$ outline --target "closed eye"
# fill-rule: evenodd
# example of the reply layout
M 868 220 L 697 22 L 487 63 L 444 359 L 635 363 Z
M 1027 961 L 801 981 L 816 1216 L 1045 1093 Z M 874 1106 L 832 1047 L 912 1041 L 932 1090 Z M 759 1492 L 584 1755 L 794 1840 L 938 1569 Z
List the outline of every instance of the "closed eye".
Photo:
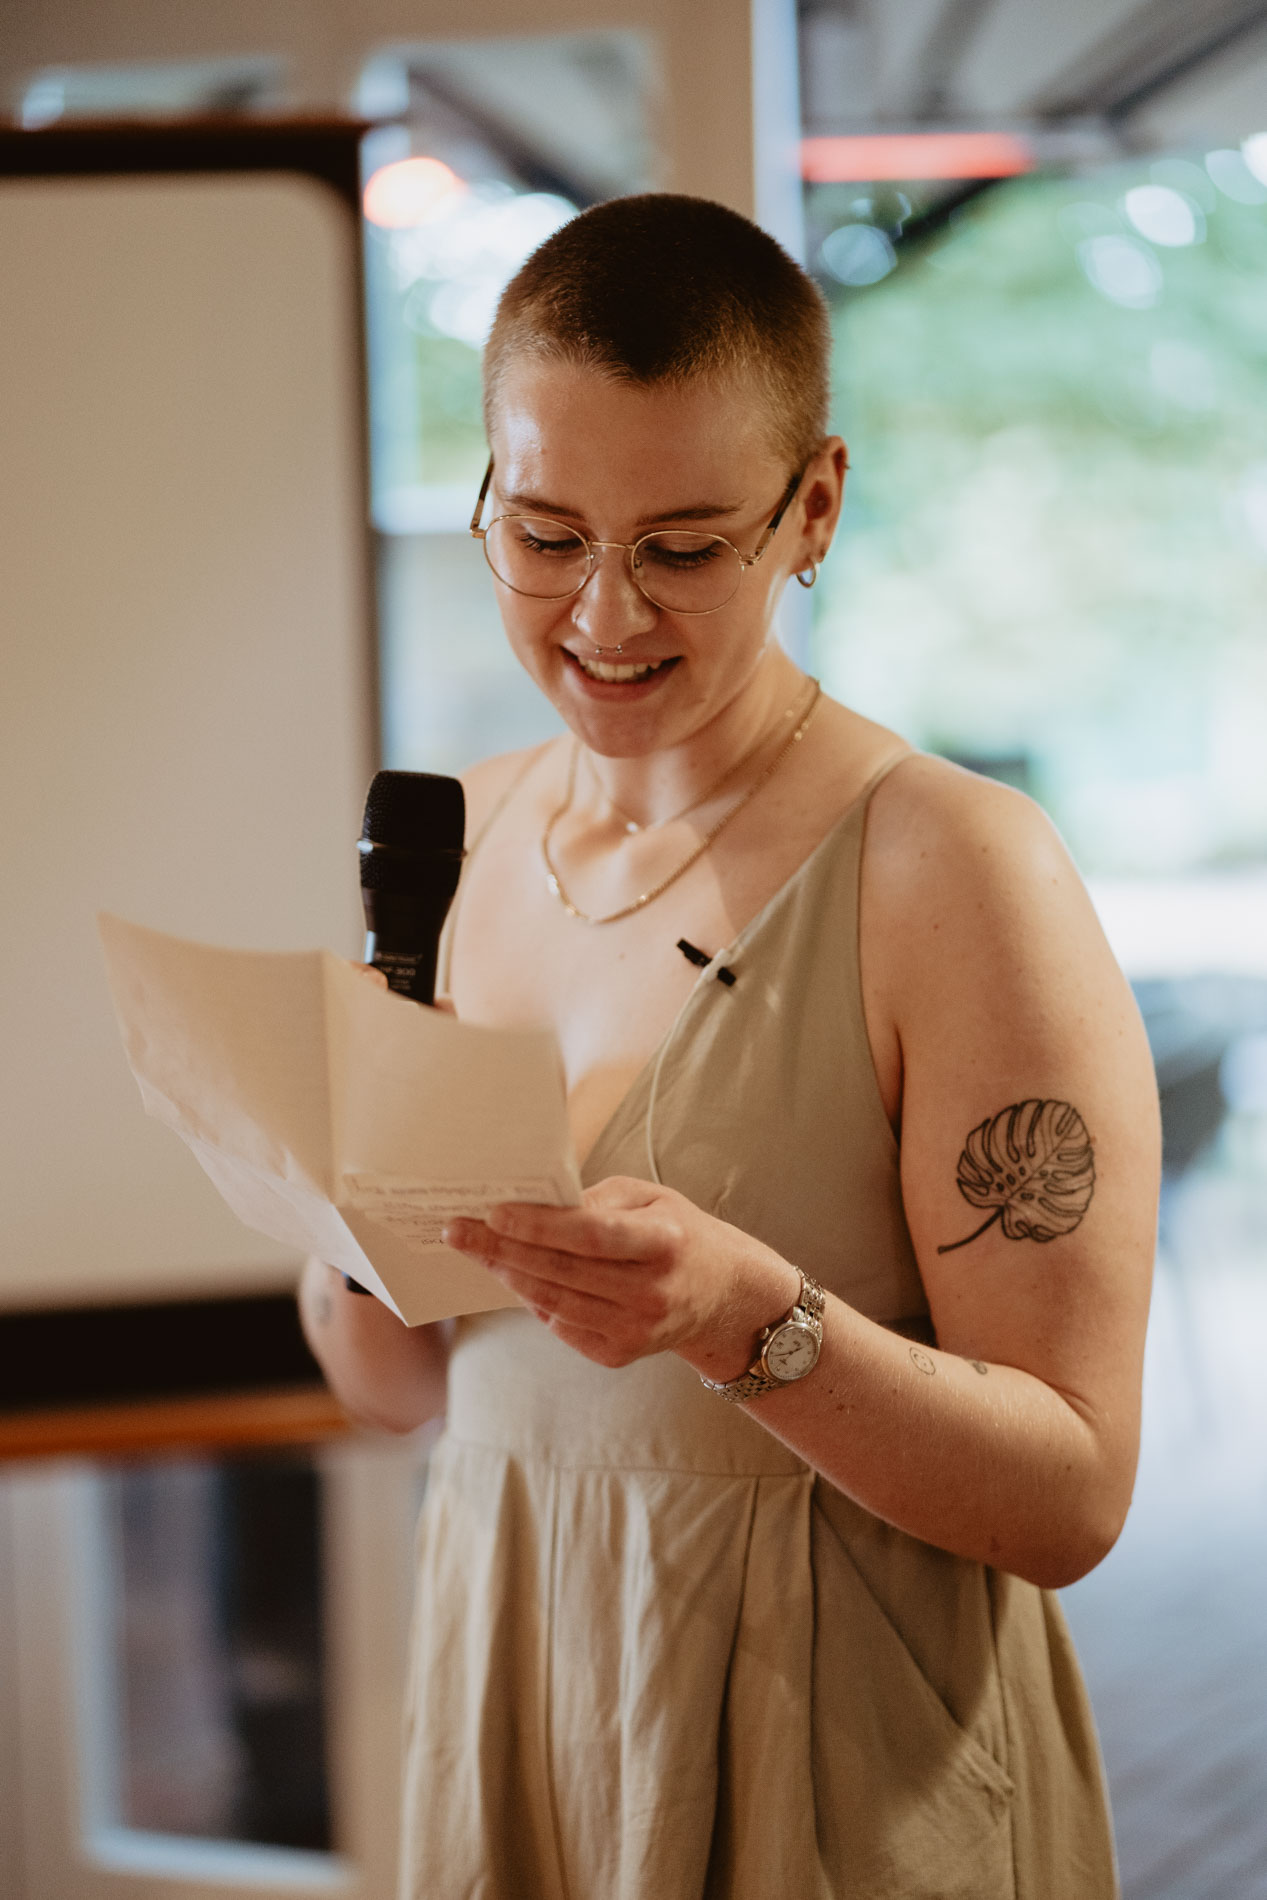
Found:
M 639 550 L 639 558 L 643 563 L 678 572 L 698 569 L 712 563 L 729 551 L 728 543 L 718 537 L 676 536 L 645 539 Z
M 527 551 L 549 555 L 575 556 L 582 551 L 583 544 L 575 534 L 553 536 L 521 525 L 515 531 L 518 544 Z

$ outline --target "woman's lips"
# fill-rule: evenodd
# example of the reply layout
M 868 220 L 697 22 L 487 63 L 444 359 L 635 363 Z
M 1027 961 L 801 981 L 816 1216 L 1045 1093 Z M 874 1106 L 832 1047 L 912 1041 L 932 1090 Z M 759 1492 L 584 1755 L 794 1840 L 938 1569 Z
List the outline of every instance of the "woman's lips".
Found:
M 670 656 L 660 660 L 621 659 L 614 662 L 584 658 L 565 648 L 564 652 L 576 676 L 587 693 L 602 698 L 626 699 L 644 696 L 656 689 L 659 684 L 675 668 L 679 656 Z

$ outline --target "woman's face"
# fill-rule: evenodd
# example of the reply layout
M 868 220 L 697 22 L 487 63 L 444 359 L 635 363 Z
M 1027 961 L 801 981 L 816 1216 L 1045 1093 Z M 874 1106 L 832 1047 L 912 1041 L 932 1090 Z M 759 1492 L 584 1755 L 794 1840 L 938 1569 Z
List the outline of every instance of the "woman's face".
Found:
M 631 543 L 656 527 L 725 535 L 746 556 L 754 552 L 793 472 L 773 448 L 756 403 L 737 380 L 645 388 L 619 383 L 592 369 L 524 360 L 507 366 L 491 427 L 495 470 L 487 515 L 526 513 L 558 519 L 596 541 Z M 495 580 L 507 636 L 520 662 L 586 745 L 607 757 L 632 757 L 684 742 L 718 715 L 749 684 L 769 649 L 774 612 L 790 573 L 805 564 L 809 551 L 804 483 L 758 566 L 746 570 L 733 599 L 714 613 L 678 616 L 651 603 L 633 582 L 626 552 L 604 549 L 581 592 L 562 601 L 527 598 Z M 592 670 L 596 648 L 606 648 L 602 664 L 652 668 L 633 681 L 602 680 Z

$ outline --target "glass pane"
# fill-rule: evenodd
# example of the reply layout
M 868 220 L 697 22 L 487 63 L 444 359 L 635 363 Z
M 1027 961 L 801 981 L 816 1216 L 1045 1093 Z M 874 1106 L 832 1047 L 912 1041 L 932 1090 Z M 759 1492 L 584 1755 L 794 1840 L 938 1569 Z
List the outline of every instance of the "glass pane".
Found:
M 371 344 L 375 516 L 389 532 L 466 522 L 436 523 L 434 511 L 461 487 L 468 517 L 486 458 L 480 391 L 480 354 L 502 287 L 532 250 L 578 210 L 603 197 L 644 187 L 651 180 L 645 106 L 650 74 L 646 43 L 635 33 L 596 32 L 425 46 L 374 62 L 361 83 L 362 101 L 401 116 L 366 140 L 366 244 Z
M 1066 1597 L 1103 1736 L 1127 1899 L 1250 1890 L 1263 1863 L 1262 1711 L 1267 1699 L 1267 1601 L 1258 1582 L 1267 1553 L 1267 1405 L 1255 1347 L 1267 1309 L 1267 771 L 1267 645 L 1261 636 L 1267 563 L 1267 363 L 1259 314 L 1267 275 L 1267 156 L 1248 145 L 974 187 L 897 184 L 812 186 L 806 195 L 812 262 L 833 306 L 837 416 L 854 464 L 840 543 L 816 589 L 815 668 L 839 696 L 917 742 L 1028 790 L 1050 810 L 1079 862 L 1146 1018 L 1161 1090 L 1166 1158 L 1158 1267 L 1146 1362 L 1142 1454 L 1133 1510 L 1117 1549 Z
M 840 545 L 817 594 L 816 658 L 829 687 L 921 744 L 976 763 L 996 761 L 1047 804 L 1085 871 L 1129 875 L 1259 863 L 1267 849 L 1267 787 L 1259 740 L 1267 710 L 1267 650 L 1260 634 L 1267 549 L 1267 371 L 1256 314 L 1267 260 L 1267 184 L 1228 195 L 1193 157 L 999 183 L 943 217 L 922 187 L 827 185 L 807 196 L 812 258 L 833 304 L 837 344 L 837 408 L 855 465 Z
M 264 112 L 278 110 L 284 98 L 285 62 L 267 55 L 185 61 L 150 61 L 133 66 L 111 62 L 97 65 L 46 68 L 33 76 L 22 91 L 18 115 L 23 126 L 30 129 L 69 120 L 98 121 L 111 118 L 168 117 L 185 114 Z
M 488 455 L 481 408 L 480 355 L 500 292 L 531 250 L 579 210 L 605 197 L 653 186 L 649 117 L 653 75 L 648 43 L 637 33 L 600 31 L 417 46 L 377 58 L 363 74 L 358 104 L 367 115 L 394 119 L 366 138 L 366 242 L 374 515 L 384 539 L 379 575 L 385 763 L 392 767 L 453 771 L 488 753 L 534 742 L 559 728 L 505 646 L 481 549 L 465 534 Z
M 113 1561 L 118 1737 L 117 1822 L 147 1831 L 328 1850 L 330 1833 L 326 1776 L 319 1478 L 306 1458 L 271 1456 L 228 1461 L 172 1460 L 109 1471 L 102 1478 Z
M 480 544 L 465 533 L 387 537 L 382 544 L 379 575 L 385 764 L 395 769 L 457 772 L 479 757 L 543 740 L 562 728 L 555 714 L 509 651 Z

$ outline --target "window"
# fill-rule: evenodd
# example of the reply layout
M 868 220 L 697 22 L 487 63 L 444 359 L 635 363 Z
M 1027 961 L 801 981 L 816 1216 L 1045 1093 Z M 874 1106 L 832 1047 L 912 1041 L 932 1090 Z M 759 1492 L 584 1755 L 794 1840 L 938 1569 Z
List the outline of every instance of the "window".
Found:
M 652 73 L 647 43 L 633 33 L 597 32 L 402 48 L 371 61 L 360 83 L 360 109 L 386 120 L 366 141 L 367 276 L 369 293 L 374 514 L 381 537 L 379 580 L 385 762 L 390 766 L 447 772 L 484 755 L 538 740 L 557 730 L 557 721 L 507 650 L 480 547 L 465 532 L 487 457 L 480 398 L 480 353 L 501 288 L 536 245 L 588 203 L 653 183 L 647 123 Z

